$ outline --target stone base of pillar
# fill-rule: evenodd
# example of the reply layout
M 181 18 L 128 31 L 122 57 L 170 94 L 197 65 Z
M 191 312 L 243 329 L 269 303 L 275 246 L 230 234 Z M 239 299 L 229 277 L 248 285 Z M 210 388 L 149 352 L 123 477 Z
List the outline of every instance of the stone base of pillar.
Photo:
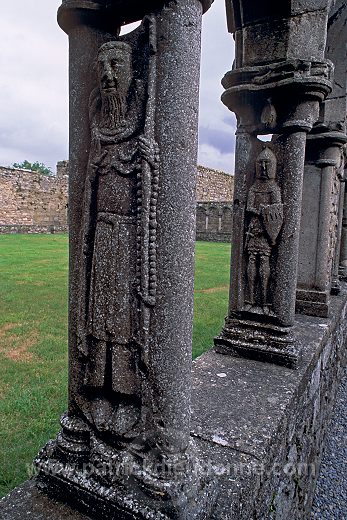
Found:
M 192 440 L 189 452 L 184 459 L 165 461 L 157 459 L 155 463 L 149 464 L 150 457 L 141 460 L 125 449 L 120 450 L 98 440 L 91 434 L 91 448 L 89 454 L 84 453 L 80 458 L 76 458 L 76 450 L 72 449 L 72 457 L 68 456 L 66 450 L 62 450 L 59 441 L 50 441 L 41 451 L 35 461 L 38 472 L 36 480 L 38 489 L 53 498 L 69 504 L 78 511 L 94 518 L 114 518 L 125 520 L 203 520 L 210 517 L 216 498 L 216 484 L 206 475 L 201 475 L 197 470 L 202 464 L 191 454 L 195 452 Z
M 334 276 L 332 280 L 331 293 L 331 294 L 336 296 L 337 295 L 340 293 L 341 289 L 341 285 L 340 280 L 338 276 Z
M 296 295 L 296 313 L 303 314 L 320 317 L 328 317 L 330 308 L 330 295 L 328 291 L 321 291 L 298 289 Z
M 347 280 L 347 266 L 341 265 L 339 267 L 339 276 L 340 280 L 345 281 Z
M 287 328 L 271 324 L 252 322 L 248 320 L 236 319 L 229 319 L 220 336 L 214 338 L 215 350 L 219 353 L 258 360 L 273 363 L 291 368 L 296 368 L 300 357 L 301 345 L 293 336 Z

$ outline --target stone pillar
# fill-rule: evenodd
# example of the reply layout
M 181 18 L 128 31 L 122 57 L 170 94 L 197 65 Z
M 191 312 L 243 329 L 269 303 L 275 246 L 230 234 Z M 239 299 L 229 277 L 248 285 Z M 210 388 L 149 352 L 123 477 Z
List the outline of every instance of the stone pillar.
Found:
M 212 0 L 138 1 L 89 2 L 65 0 L 59 11 L 59 24 L 70 35 L 70 251 L 69 372 L 69 409 L 61 421 L 62 431 L 42 450 L 37 459 L 40 486 L 48 492 L 83 505 L 91 515 L 127 518 L 199 518 L 205 515 L 208 482 L 199 480 L 191 470 L 196 456 L 190 437 L 190 397 L 193 303 L 198 105 L 201 26 L 202 12 L 210 7 Z M 128 35 L 118 36 L 121 24 L 142 19 L 141 25 Z
M 337 0 L 332 3 L 329 15 L 327 41 L 325 55 L 334 65 L 334 78 L 332 91 L 322 104 L 319 118 L 308 137 L 305 169 L 300 244 L 297 299 L 296 306 L 297 312 L 317 316 L 327 317 L 330 310 L 331 294 L 339 291 L 338 269 L 342 228 L 342 213 L 344 192 L 343 171 L 343 148 L 347 140 L 345 116 L 347 110 L 346 95 L 346 67 L 347 57 L 346 12 L 344 0 Z
M 340 234 L 342 185 L 340 180 L 341 162 L 341 151 L 347 137 L 342 133 L 337 131 L 310 135 L 307 142 L 300 238 L 300 246 L 296 308 L 297 312 L 318 316 L 327 317 L 329 313 L 331 292 L 337 263 L 336 252 L 339 248 L 339 238 Z
M 340 154 L 340 166 L 337 177 L 338 177 L 339 192 L 338 203 L 338 210 L 337 217 L 336 234 L 335 247 L 333 260 L 332 279 L 331 294 L 336 295 L 340 293 L 341 289 L 339 267 L 340 269 L 340 260 L 341 248 L 342 236 L 343 224 L 344 202 L 345 187 L 344 170 L 344 165 L 343 154 Z
M 343 217 L 342 227 L 341 240 L 340 259 L 339 270 L 339 274 L 342 280 L 347 280 L 347 191 L 345 186 L 344 194 Z
M 295 367 L 298 361 L 301 346 L 298 338 L 293 337 L 292 330 L 295 317 L 296 284 L 306 135 L 318 118 L 320 104 L 331 89 L 331 66 L 324 59 L 328 2 L 307 12 L 297 0 L 255 10 L 252 1 L 235 2 L 227 0 L 229 29 L 235 33 L 236 55 L 233 70 L 227 73 L 222 82 L 225 89 L 222 100 L 226 106 L 237 114 L 238 122 L 237 133 L 230 297 L 229 313 L 222 334 L 214 340 L 217 352 L 249 357 Z M 272 134 L 271 142 L 266 144 L 261 141 L 261 134 Z M 308 44 L 305 31 L 309 22 L 311 38 Z

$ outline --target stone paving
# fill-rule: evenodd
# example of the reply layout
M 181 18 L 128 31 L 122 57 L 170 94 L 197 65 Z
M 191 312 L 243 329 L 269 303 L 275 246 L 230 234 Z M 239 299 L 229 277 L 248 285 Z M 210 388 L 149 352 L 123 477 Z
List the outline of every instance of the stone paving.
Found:
M 320 473 L 317 483 L 316 492 L 311 517 L 311 519 L 320 520 L 341 520 L 347 518 L 347 368 L 345 368 L 344 376 L 341 382 L 337 397 L 335 408 L 323 456 Z

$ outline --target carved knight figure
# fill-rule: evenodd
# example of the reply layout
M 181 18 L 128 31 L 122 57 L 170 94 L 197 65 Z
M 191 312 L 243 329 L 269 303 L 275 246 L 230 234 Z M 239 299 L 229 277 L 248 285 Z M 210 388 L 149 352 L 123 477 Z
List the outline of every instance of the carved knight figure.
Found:
M 266 146 L 256 159 L 256 178 L 248 193 L 247 206 L 247 212 L 250 216 L 250 221 L 247 229 L 245 248 L 248 256 L 247 263 L 248 295 L 246 310 L 250 310 L 255 307 L 259 307 L 267 315 L 270 311 L 270 305 L 268 292 L 271 270 L 270 263 L 271 255 L 283 223 L 283 207 L 280 189 L 276 181 L 276 173 L 277 163 L 275 154 Z
M 85 219 L 83 245 L 84 265 L 84 276 L 80 291 L 81 296 L 78 329 L 79 348 L 84 360 L 83 384 L 88 397 L 82 404 L 84 414 L 99 432 L 107 432 L 122 438 L 132 438 L 136 436 L 141 412 L 141 376 L 139 368 L 142 354 L 139 339 L 139 330 L 141 319 L 141 263 L 141 238 L 146 231 L 143 227 L 142 189 L 147 189 L 146 197 L 152 201 L 152 219 L 155 214 L 155 206 L 158 177 L 158 150 L 154 140 L 145 135 L 145 128 L 148 105 L 147 78 L 134 70 L 134 51 L 132 45 L 124 41 L 115 40 L 102 45 L 97 56 L 98 87 L 91 93 L 90 104 L 91 146 L 85 192 Z M 144 188 L 142 177 L 146 174 L 150 181 Z

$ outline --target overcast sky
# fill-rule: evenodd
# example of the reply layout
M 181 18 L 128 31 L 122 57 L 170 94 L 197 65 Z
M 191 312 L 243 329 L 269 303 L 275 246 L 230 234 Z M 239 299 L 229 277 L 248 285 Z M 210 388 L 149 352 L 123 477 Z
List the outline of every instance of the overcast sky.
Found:
M 44 162 L 54 170 L 57 161 L 68 158 L 68 38 L 56 23 L 56 11 L 62 0 L 18 0 L 14 2 L 5 2 L 1 9 L 0 30 L 1 37 L 0 60 L 0 115 L 0 165 L 10 165 L 24 160 Z M 220 101 L 222 90 L 220 81 L 225 72 L 231 68 L 233 57 L 233 38 L 227 33 L 224 6 L 224 0 L 215 0 L 211 10 L 204 16 L 203 34 L 200 115 L 200 135 L 199 164 L 233 173 L 234 165 L 234 144 L 235 118 Z

